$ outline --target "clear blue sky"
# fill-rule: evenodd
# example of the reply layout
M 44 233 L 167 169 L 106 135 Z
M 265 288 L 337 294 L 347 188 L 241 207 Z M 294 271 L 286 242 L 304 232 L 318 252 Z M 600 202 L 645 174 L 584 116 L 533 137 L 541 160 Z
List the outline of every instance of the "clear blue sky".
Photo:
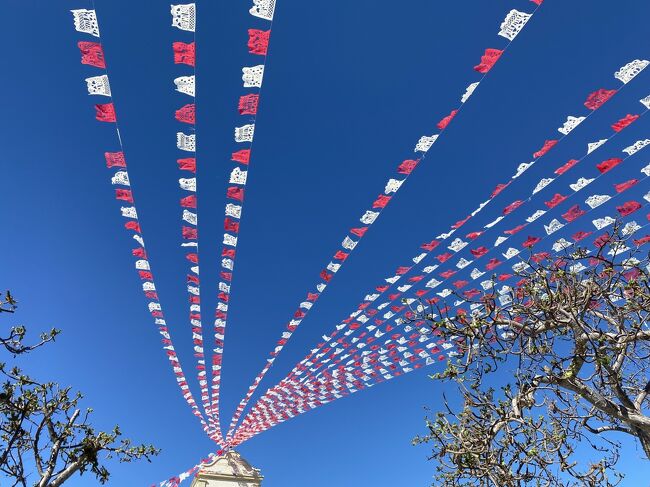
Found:
M 228 419 L 292 313 L 348 229 L 379 192 L 395 165 L 409 156 L 419 136 L 432 133 L 437 121 L 454 109 L 484 49 L 502 44 L 495 35 L 502 19 L 511 8 L 532 11 L 535 5 L 525 0 L 444 2 L 368 0 L 323 2 L 278 1 L 238 250 L 224 363 L 222 416 Z M 110 486 L 145 486 L 181 472 L 213 448 L 177 390 L 132 267 L 131 243 L 125 233 L 101 154 L 115 147 L 113 133 L 97 123 L 83 79 L 94 74 L 80 62 L 69 8 L 90 8 L 86 1 L 5 0 L 2 38 L 6 60 L 0 82 L 3 95 L 1 205 L 3 213 L 1 288 L 11 288 L 21 304 L 17 318 L 34 332 L 57 325 L 64 332 L 56 344 L 35 353 L 24 365 L 34 376 L 72 385 L 84 392 L 99 427 L 119 423 L 126 434 L 164 449 L 152 463 L 114 466 Z M 618 86 L 612 72 L 632 59 L 650 56 L 647 32 L 650 5 L 640 1 L 547 0 L 363 241 L 278 360 L 263 388 L 282 378 L 314 342 L 353 309 L 367 290 L 412 256 L 417 246 L 461 219 L 512 173 L 571 114 L 583 113 L 584 96 L 596 89 Z M 182 73 L 171 61 L 171 44 L 178 32 L 170 27 L 169 2 L 97 0 L 104 45 L 140 216 L 164 307 L 186 369 L 192 370 L 185 287 L 185 264 L 180 248 L 174 110 L 187 101 L 174 93 L 172 79 Z M 239 451 L 266 474 L 265 487 L 427 486 L 434 466 L 426 461 L 427 449 L 410 447 L 410 438 L 425 431 L 423 406 L 440 407 L 442 391 L 422 370 L 301 416 L 249 441 Z M 217 245 L 232 138 L 249 22 L 247 1 L 198 2 L 200 194 L 204 294 L 216 285 Z M 643 108 L 634 101 L 650 93 L 650 73 L 645 73 L 557 148 L 557 154 L 480 218 L 490 222 L 505 204 L 527 193 L 530 184 L 578 153 L 617 118 Z M 623 486 L 637 486 L 648 480 L 637 463 L 641 453 L 631 444 L 621 463 L 628 476 Z M 609 150 L 614 151 L 648 135 L 648 117 L 644 117 Z M 71 482 L 72 487 L 95 485 L 85 478 Z M 604 185 L 627 179 L 621 174 Z

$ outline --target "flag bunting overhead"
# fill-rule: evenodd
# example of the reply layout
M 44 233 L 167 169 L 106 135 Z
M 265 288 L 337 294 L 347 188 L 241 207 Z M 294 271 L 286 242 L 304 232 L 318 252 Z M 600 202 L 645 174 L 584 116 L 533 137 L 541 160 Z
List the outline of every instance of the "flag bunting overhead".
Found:
M 202 321 L 199 252 L 198 233 L 198 201 L 197 188 L 198 180 L 197 131 L 196 117 L 197 111 L 197 44 L 196 40 L 197 24 L 197 8 L 195 3 L 188 4 L 171 4 L 170 11 L 176 40 L 172 43 L 170 55 L 176 68 L 172 86 L 177 94 L 178 104 L 173 113 L 177 126 L 173 136 L 176 148 L 176 162 L 179 172 L 179 201 L 181 221 L 180 238 L 187 267 L 186 276 L 186 284 L 189 306 L 189 322 L 191 330 L 194 355 L 197 361 L 197 379 L 200 389 L 201 403 L 213 432 L 213 439 L 219 444 L 224 444 L 218 416 L 213 413 L 209 389 L 208 368 L 206 364 L 204 349 L 204 337 Z
M 378 327 L 398 314 L 406 306 L 400 302 L 419 299 L 448 280 L 452 280 L 456 290 L 466 286 L 466 281 L 457 279 L 456 272 L 469 266 L 489 252 L 487 247 L 481 246 L 471 249 L 469 258 L 454 259 L 454 265 L 443 271 L 439 268 L 475 240 L 498 225 L 518 209 L 528 203 L 563 174 L 615 137 L 620 131 L 616 130 L 617 122 L 612 124 L 613 132 L 607 137 L 587 145 L 586 153 L 579 159 L 573 159 L 557 168 L 551 177 L 542 179 L 534 186 L 528 199 L 515 201 L 504 208 L 501 215 L 483 227 L 468 232 L 464 239 L 456 237 L 445 249 L 443 245 L 464 225 L 534 164 L 563 138 L 569 135 L 566 123 L 557 129 L 563 135 L 557 139 L 548 140 L 534 154 L 533 162 L 520 164 L 509 183 L 498 186 L 489 199 L 479 205 L 471 215 L 453 225 L 449 231 L 424 244 L 412 260 L 413 264 L 399 267 L 393 275 L 367 294 L 356 310 L 344 320 L 304 359 L 289 373 L 288 380 L 293 380 L 297 374 L 310 376 L 320 368 L 313 366 L 323 354 L 323 350 L 342 349 L 341 344 L 347 344 L 347 337 L 355 333 L 368 334 L 367 340 L 373 339 L 372 333 L 382 333 Z M 563 195 L 558 193 L 522 222 L 510 229 L 506 229 L 489 248 L 495 249 L 574 193 L 578 192 L 597 178 L 580 177 Z M 584 121 L 617 91 L 600 89 L 588 96 L 584 104 L 590 111 L 579 118 Z M 407 274 L 435 250 L 437 254 L 433 263 L 422 268 L 420 275 L 406 278 Z M 650 143 L 650 139 L 645 139 L 625 148 L 623 154 L 629 157 Z M 598 164 L 597 168 L 602 173 L 626 159 L 610 158 Z M 475 267 L 470 275 L 473 281 L 492 269 L 482 270 Z M 389 300 L 383 302 L 374 309 L 369 307 L 383 294 L 388 294 Z M 581 215 L 582 209 L 574 208 L 564 218 L 574 219 Z M 405 294 L 420 283 L 427 283 L 410 298 Z M 641 114 L 645 114 L 648 109 L 644 98 L 641 102 L 645 109 Z M 626 118 L 638 119 L 639 115 L 626 115 Z M 441 294 L 451 294 L 451 289 L 444 289 Z M 627 68 L 625 67 L 615 73 L 615 78 Z M 634 77 L 626 77 L 626 83 L 631 81 Z M 439 276 L 431 278 L 435 270 Z M 392 304 L 399 299 L 400 305 Z M 635 61 L 625 66 L 636 65 Z M 344 338 L 334 339 L 341 334 Z M 392 294 L 389 289 L 396 287 Z M 398 286 L 398 280 L 404 284 Z M 352 338 L 355 342 L 360 338 Z
M 124 227 L 134 242 L 133 255 L 135 269 L 142 283 L 143 292 L 147 301 L 147 307 L 162 338 L 163 347 L 184 398 L 194 414 L 200 421 L 204 430 L 211 438 L 216 439 L 215 430 L 208 425 L 194 398 L 174 347 L 167 323 L 164 316 L 150 262 L 148 258 L 141 224 L 139 220 L 129 176 L 125 154 L 114 103 L 113 94 L 110 87 L 108 70 L 100 35 L 99 25 L 95 9 L 76 9 L 72 11 L 75 29 L 79 32 L 95 37 L 97 41 L 86 37 L 78 42 L 82 64 L 87 65 L 89 77 L 85 78 L 88 95 L 102 97 L 103 100 L 94 105 L 95 117 L 98 121 L 107 123 L 116 135 L 115 139 L 116 145 L 104 153 L 105 163 L 111 174 L 110 182 L 114 187 L 114 197 L 120 204 L 121 215 L 124 219 Z
M 644 157 L 650 134 L 631 141 L 629 127 L 638 127 L 650 109 L 650 95 L 616 112 L 599 138 L 586 136 L 590 117 L 622 92 L 650 63 L 636 58 L 618 69 L 607 83 L 595 85 L 579 107 L 567 114 L 518 166 L 510 179 L 500 184 L 470 213 L 420 246 L 411 259 L 366 293 L 356 308 L 337 324 L 282 380 L 262 394 L 239 423 L 258 387 L 275 360 L 368 231 L 442 135 L 461 114 L 461 110 L 540 7 L 542 0 L 531 0 L 534 4 L 510 9 L 496 31 L 496 38 L 477 52 L 470 71 L 474 73 L 461 94 L 458 105 L 437 115 L 436 129 L 419 138 L 411 155 L 398 163 L 386 183 L 345 236 L 290 319 L 264 364 L 235 410 L 225 436 L 221 432 L 220 406 L 223 351 L 243 207 L 276 6 L 275 0 L 247 0 L 249 26 L 240 33 L 249 55 L 241 67 L 242 90 L 233 105 L 239 116 L 233 127 L 223 214 L 223 238 L 218 246 L 219 278 L 210 358 L 206 360 L 199 261 L 197 122 L 197 8 L 195 3 L 170 5 L 171 22 L 175 35 L 169 54 L 176 70 L 168 85 L 177 101 L 172 114 L 177 123 L 173 133 L 178 173 L 181 225 L 179 241 L 187 264 L 186 280 L 189 305 L 189 320 L 203 412 L 195 400 L 177 354 L 162 308 L 136 207 L 96 12 L 93 8 L 71 10 L 75 30 L 84 35 L 78 41 L 80 59 L 86 71 L 85 87 L 94 100 L 94 115 L 101 127 L 116 131 L 115 145 L 105 148 L 104 156 L 125 228 L 135 243 L 132 253 L 150 313 L 161 336 L 164 350 L 183 396 L 209 438 L 225 449 L 233 448 L 276 425 L 324 404 L 462 354 L 461 343 L 446 339 L 420 317 L 428 305 L 433 309 L 432 320 L 452 318 L 466 324 L 481 309 L 483 293 L 495 292 L 502 307 L 510 303 L 530 262 L 559 261 L 578 241 L 592 252 L 606 245 L 613 225 L 622 221 L 623 234 L 629 237 L 628 248 L 608 251 L 614 258 L 633 247 L 650 243 L 650 193 L 648 189 L 650 166 Z M 548 172 L 516 200 L 509 196 L 534 166 L 542 172 L 541 160 L 554 159 Z M 568 160 L 557 160 L 555 147 L 568 137 L 585 137 L 585 151 Z M 219 450 L 188 470 L 158 485 L 165 487 L 177 486 L 223 452 Z M 475 225 L 476 215 L 496 212 L 489 224 Z M 583 273 L 588 267 L 573 266 L 570 270 Z
M 423 135 L 418 141 L 413 150 L 414 155 L 404 160 L 397 165 L 394 173 L 387 181 L 383 190 L 365 210 L 354 227 L 349 230 L 332 256 L 330 262 L 319 272 L 319 279 L 312 289 L 307 292 L 305 298 L 297 307 L 262 369 L 254 379 L 245 396 L 239 404 L 231 421 L 226 437 L 226 443 L 231 439 L 242 413 L 264 377 L 272 366 L 275 359 L 290 339 L 297 328 L 307 316 L 324 290 L 340 270 L 366 233 L 390 202 L 436 141 L 448 127 L 488 73 L 494 66 L 508 47 L 520 33 L 539 7 L 538 3 L 532 12 L 528 13 L 513 9 L 508 12 L 497 33 L 497 38 L 494 42 L 498 47 L 489 47 L 480 58 L 480 62 L 473 68 L 475 80 L 468 85 L 459 101 L 459 105 L 447 115 L 443 117 L 437 125 L 438 130 L 431 135 Z
M 468 319 L 481 304 L 478 300 L 483 293 L 476 288 L 465 291 L 447 290 L 429 298 L 410 298 L 405 300 L 404 310 L 389 331 L 378 326 L 376 332 L 347 342 L 339 340 L 315 356 L 316 366 L 328 365 L 313 377 L 285 379 L 268 391 L 255 405 L 235 435 L 233 447 L 279 423 L 327 403 L 442 360 L 458 355 L 455 344 L 439 339 L 436 333 L 424 334 L 428 329 L 424 321 L 414 321 L 415 311 L 423 312 L 425 303 L 436 306 L 442 317 L 453 316 L 459 320 Z M 502 305 L 506 305 L 520 278 L 516 273 L 526 269 L 529 265 L 525 260 L 555 259 L 574 243 L 593 238 L 593 246 L 598 247 L 608 236 L 607 229 L 619 219 L 624 222 L 623 233 L 634 238 L 634 245 L 644 245 L 650 241 L 650 235 L 640 232 L 648 228 L 650 195 L 646 187 L 650 166 L 644 163 L 638 173 L 639 177 L 612 183 L 612 195 L 590 195 L 585 200 L 561 210 L 563 221 L 560 227 L 554 230 L 556 218 L 537 226 L 533 236 L 519 237 L 520 243 L 488 261 L 487 270 L 506 263 L 493 277 L 480 282 L 483 291 L 497 290 Z M 376 339 L 385 335 L 389 337 L 381 342 Z M 551 248 L 543 251 L 543 241 Z M 572 269 L 577 272 L 583 269 Z

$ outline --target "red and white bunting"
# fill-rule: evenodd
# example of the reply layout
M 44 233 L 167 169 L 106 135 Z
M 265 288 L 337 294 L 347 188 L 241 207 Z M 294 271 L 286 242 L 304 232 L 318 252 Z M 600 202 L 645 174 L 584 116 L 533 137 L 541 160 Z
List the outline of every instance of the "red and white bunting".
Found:
M 328 337 L 324 344 L 314 350 L 309 359 L 300 363 L 288 377 L 289 381 L 305 373 L 308 378 L 313 376 L 324 364 L 318 362 L 318 355 L 323 353 L 325 349 L 330 350 L 350 343 L 350 338 L 358 328 L 354 327 L 344 334 L 346 338 L 341 338 L 335 341 L 333 336 Z M 610 158 L 608 165 L 597 164 L 596 169 L 602 173 L 593 178 L 580 177 L 577 183 L 569 184 L 569 191 L 563 191 L 561 199 L 556 197 L 559 193 L 544 204 L 548 207 L 554 207 L 563 203 L 590 184 L 605 174 L 601 171 L 607 172 L 622 163 L 632 155 L 628 155 L 624 159 L 618 158 Z M 367 334 L 376 330 L 373 340 L 378 334 L 392 331 L 394 327 L 383 332 L 379 331 L 379 325 L 386 325 L 393 319 L 400 325 L 399 315 L 407 306 L 393 306 L 383 317 L 383 320 L 376 320 L 371 323 L 362 334 Z M 561 213 L 563 221 L 570 222 L 578 218 L 587 212 L 578 205 L 571 206 L 566 212 Z M 431 291 L 431 286 L 426 283 L 423 288 L 402 301 L 410 306 Z M 617 194 L 624 192 L 641 182 L 636 178 L 613 185 Z M 471 276 L 471 280 L 476 281 L 485 273 L 494 269 L 498 263 L 491 259 L 486 266 L 485 270 L 480 272 L 477 266 Z M 467 286 L 470 281 L 456 281 L 453 285 L 454 289 L 446 289 L 437 294 L 443 298 Z M 497 245 L 489 249 L 480 246 L 481 252 L 469 251 L 475 257 L 474 266 L 481 259 L 488 256 L 492 252 L 497 250 Z M 610 198 L 605 199 L 592 194 L 584 203 L 592 209 Z M 531 248 L 541 241 L 543 237 L 529 236 L 526 240 L 521 243 L 522 248 L 527 249 Z M 559 229 L 555 217 L 546 227 L 548 235 Z M 635 148 L 633 154 L 645 146 L 650 145 L 650 138 L 636 143 L 631 147 Z M 479 294 L 477 290 L 465 291 L 464 297 L 469 300 Z M 503 256 L 510 259 L 515 256 L 514 249 L 509 249 Z M 442 274 L 449 272 L 455 272 L 459 269 L 457 265 L 448 267 Z M 646 166 L 640 170 L 644 173 L 650 172 L 650 168 Z M 508 274 L 502 274 L 498 277 L 501 281 L 507 278 Z M 419 279 L 411 282 L 418 283 L 423 280 Z M 629 147 L 623 151 L 630 151 Z
M 220 260 L 221 266 L 214 325 L 214 346 L 212 360 L 212 374 L 210 414 L 214 417 L 216 423 L 220 426 L 220 392 L 223 350 L 234 268 L 246 187 L 250 165 L 257 117 L 264 77 L 264 71 L 267 63 L 273 17 L 276 10 L 275 0 L 255 0 L 250 10 L 251 16 L 260 20 L 255 20 L 256 25 L 247 30 L 247 46 L 250 57 L 250 66 L 243 66 L 241 75 L 243 91 L 237 103 L 237 110 L 242 119 L 234 128 L 234 144 L 231 160 L 232 164 L 226 191 L 227 202 L 224 209 L 224 230 Z
M 81 63 L 94 69 L 93 75 L 85 79 L 89 95 L 106 97 L 107 102 L 95 104 L 95 116 L 98 121 L 110 123 L 115 131 L 119 150 L 105 153 L 106 166 L 111 170 L 111 182 L 115 187 L 115 198 L 121 202 L 121 215 L 126 219 L 125 228 L 137 244 L 132 253 L 135 259 L 135 268 L 141 281 L 149 311 L 161 335 L 164 349 L 184 398 L 191 408 L 193 413 L 200 421 L 204 430 L 210 437 L 214 437 L 214 431 L 206 422 L 194 399 L 174 347 L 163 312 L 150 263 L 148 259 L 141 224 L 139 220 L 129 177 L 125 155 L 109 80 L 105 56 L 100 36 L 98 19 L 95 10 L 83 9 L 72 10 L 74 24 L 77 31 L 97 37 L 98 41 L 84 40 L 77 42 L 81 53 Z
M 209 423 L 214 432 L 213 438 L 217 444 L 223 444 L 223 439 L 218 419 L 212 413 L 207 369 L 205 360 L 201 305 L 200 272 L 198 236 L 197 158 L 196 154 L 197 144 L 196 115 L 197 103 L 196 48 L 197 8 L 195 3 L 175 4 L 170 6 L 173 27 L 181 31 L 176 34 L 178 37 L 172 44 L 173 63 L 180 68 L 173 79 L 174 90 L 178 93 L 179 107 L 172 113 L 179 125 L 173 135 L 177 150 L 176 163 L 180 172 L 179 178 L 181 227 L 181 243 L 187 263 L 186 283 L 189 303 L 189 321 L 191 330 L 194 355 L 197 361 L 197 379 L 200 388 L 201 402 Z
M 163 481 L 158 484 L 159 487 L 177 487 L 183 482 L 198 472 L 201 468 L 210 464 L 218 457 L 222 455 L 222 449 L 215 454 L 211 452 L 207 457 L 202 459 L 199 463 L 176 476 Z M 150 487 L 156 487 L 155 483 Z
M 381 347 L 376 344 L 372 350 L 360 352 L 344 365 L 333 364 L 334 372 L 327 370 L 312 380 L 286 379 L 263 396 L 244 421 L 232 444 L 237 445 L 257 434 L 279 423 L 319 406 L 379 383 L 436 363 L 432 356 L 446 349 L 449 356 L 457 355 L 454 344 L 442 341 L 430 342 L 437 335 L 424 335 L 416 328 L 424 322 L 418 322 L 413 326 L 409 323 L 404 328 L 404 335 L 395 332 Z M 644 204 L 634 199 L 615 205 L 615 214 L 592 220 L 591 225 L 597 230 L 601 230 L 614 222 L 616 218 L 627 218 L 643 209 L 647 209 L 650 202 L 650 192 L 643 195 Z M 552 246 L 553 253 L 541 252 L 533 255 L 533 259 L 555 259 L 559 253 L 572 244 L 561 237 Z M 641 235 L 640 230 L 649 225 L 641 225 L 629 218 L 622 232 L 627 235 Z M 498 290 L 502 306 L 508 304 L 507 297 L 512 287 L 505 285 Z M 584 228 L 574 234 L 575 241 L 593 233 Z M 650 234 L 634 240 L 634 244 L 638 246 L 650 242 Z M 595 239 L 593 245 L 600 246 L 607 241 L 607 233 Z M 645 176 L 639 182 L 647 179 L 650 172 L 650 164 L 640 170 Z M 464 309 L 458 309 L 457 319 L 464 319 L 468 312 Z M 462 302 L 449 305 L 450 309 L 459 307 Z M 514 280 L 516 276 L 510 276 L 505 282 Z M 521 266 L 524 262 L 519 262 L 512 267 Z M 578 272 L 587 267 L 572 269 Z M 446 360 L 445 355 L 440 355 L 441 360 Z M 441 307 L 448 306 L 442 301 Z M 650 213 L 645 217 L 650 221 Z M 573 224 L 573 219 L 565 225 Z M 616 249 L 620 254 L 624 249 Z M 580 215 L 591 212 L 593 208 Z M 549 236 L 542 236 L 541 241 Z M 620 193 L 609 199 L 618 197 Z
M 447 128 L 487 74 L 495 65 L 503 53 L 521 31 L 537 10 L 542 1 L 536 2 L 537 6 L 530 14 L 513 9 L 506 16 L 500 27 L 498 35 L 502 37 L 499 48 L 487 48 L 473 71 L 482 75 L 470 83 L 461 98 L 460 104 L 437 124 L 438 132 L 431 135 L 422 136 L 416 145 L 414 151 L 417 155 L 401 162 L 397 167 L 394 174 L 387 181 L 384 189 L 364 212 L 359 221 L 361 225 L 350 229 L 327 265 L 319 274 L 319 280 L 313 289 L 309 291 L 294 313 L 262 370 L 255 378 L 247 393 L 238 406 L 232 419 L 226 438 L 227 443 L 231 438 L 243 411 L 257 388 L 277 357 L 298 327 L 309 313 L 315 303 L 371 226 L 377 219 L 435 142 Z
M 617 135 L 618 131 L 614 130 L 608 137 L 588 145 L 586 153 L 578 159 L 572 159 L 555 170 L 553 177 L 541 179 L 533 188 L 528 198 L 524 200 L 518 200 L 505 207 L 501 215 L 494 221 L 475 231 L 471 231 L 466 235 L 467 241 L 456 237 L 446 249 L 436 256 L 437 264 L 425 266 L 420 275 L 406 278 L 411 271 L 445 241 L 450 240 L 455 231 L 486 207 L 490 202 L 510 184 L 499 185 L 488 200 L 480 205 L 467 219 L 457 223 L 446 233 L 423 245 L 420 252 L 412 259 L 415 265 L 401 266 L 396 270 L 395 275 L 389 277 L 366 296 L 354 312 L 339 324 L 316 350 L 323 348 L 341 332 L 346 336 L 358 329 L 362 330 L 361 325 L 372 319 L 375 324 L 384 321 L 373 317 L 381 310 L 389 306 L 399 299 L 405 299 L 403 293 L 412 288 L 415 283 L 426 280 L 426 289 L 421 290 L 413 299 L 418 298 L 450 279 L 457 270 L 465 268 L 473 262 L 467 259 L 460 259 L 453 268 L 441 273 L 441 280 L 426 277 L 444 263 L 450 260 L 473 241 L 500 225 L 518 209 L 531 201 L 543 189 L 553 184 L 557 178 L 568 171 Z M 541 216 L 549 209 L 553 207 L 553 201 L 547 203 L 544 209 L 537 210 L 524 221 L 510 229 L 505 230 L 489 248 L 496 248 Z M 520 164 L 511 181 L 519 177 L 549 151 L 542 153 L 531 163 Z M 569 187 L 574 194 L 595 180 L 582 177 Z M 629 156 L 641 149 L 650 141 L 641 140 L 623 150 Z M 482 257 L 489 249 L 483 246 L 470 250 L 474 259 Z M 370 307 L 378 298 L 387 293 L 389 299 L 377 306 L 375 311 Z M 304 358 L 290 374 L 289 378 L 299 369 L 301 364 L 310 360 L 313 353 Z M 615 158 L 600 164 L 609 164 L 623 159 Z M 390 310 L 383 315 L 393 316 L 394 312 Z M 396 286 L 395 292 L 390 293 L 391 286 Z M 585 105 L 594 98 L 592 93 Z M 476 275 L 483 274 L 479 270 L 475 269 Z M 397 285 L 404 280 L 408 281 L 401 286 Z M 592 105 L 592 110 L 596 110 L 602 103 L 596 107 Z M 585 119 L 591 114 L 586 114 Z M 545 145 L 550 145 L 548 140 Z
M 411 277 L 407 284 L 398 287 L 397 292 L 389 296 L 390 300 L 378 306 L 372 314 L 365 312 L 369 305 L 411 270 L 414 266 L 410 265 L 398 268 L 396 275 L 386 279 L 387 283 L 377 287 L 377 293 L 368 294 L 356 311 L 345 320 L 321 343 L 289 373 L 288 380 L 293 380 L 297 374 L 309 373 L 310 369 L 304 365 L 313 363 L 309 361 L 325 348 L 330 349 L 340 345 L 340 339 L 334 342 L 334 337 L 342 330 L 349 329 L 342 334 L 347 337 L 359 329 L 363 334 L 371 332 L 386 320 L 374 319 L 368 327 L 368 332 L 363 331 L 361 325 L 369 321 L 377 312 L 402 297 L 402 293 L 410 289 L 416 283 L 424 279 L 424 275 Z M 555 175 L 561 175 L 614 136 L 627 125 L 639 117 L 628 115 L 611 126 L 614 132 L 610 137 L 589 145 L 586 153 L 580 160 L 573 160 L 557 169 Z M 439 235 L 436 240 L 423 246 L 426 251 L 418 254 L 413 260 L 417 264 L 421 261 L 443 241 L 449 239 L 453 233 L 491 201 L 491 199 L 481 205 L 466 219 L 454 225 L 447 234 Z M 583 121 L 616 93 L 616 90 L 600 90 L 591 94 L 584 105 L 592 112 L 582 117 L 568 117 Z M 532 199 L 534 195 L 544 187 L 552 183 L 555 178 L 545 178 L 537 184 L 528 200 L 519 202 L 506 208 L 503 215 L 497 221 L 487 225 L 488 230 L 517 208 Z M 544 146 L 534 154 L 534 162 L 521 164 L 512 179 L 516 179 L 549 151 L 558 142 L 554 140 L 545 142 Z M 546 210 L 540 210 L 535 213 L 533 218 L 511 230 L 506 230 L 505 235 L 498 238 L 495 247 L 539 217 Z M 616 73 L 629 72 L 627 67 L 634 66 L 634 74 L 626 77 L 626 83 L 632 80 L 646 64 L 638 60 L 628 64 Z M 411 300 L 417 300 L 444 281 L 430 279 L 428 289 L 421 289 Z M 594 180 L 580 177 L 571 187 L 575 193 Z M 448 248 L 456 254 L 469 243 L 457 238 Z M 628 157 L 646 145 L 646 141 L 641 140 L 624 150 Z M 384 314 L 384 318 L 392 318 L 403 306 L 395 306 Z M 569 128 L 566 124 L 558 129 L 565 138 L 578 123 Z M 446 262 L 454 255 L 447 252 L 440 255 L 440 263 Z M 485 228 L 475 232 L 471 232 L 467 235 L 472 240 L 485 232 Z M 463 268 L 471 262 L 466 259 L 460 259 L 457 268 Z M 492 199 L 505 188 L 509 185 L 500 185 L 493 194 Z M 443 277 L 448 280 L 456 270 L 450 268 Z M 475 257 L 483 256 L 480 248 L 471 254 Z M 432 272 L 438 265 L 425 267 L 424 271 Z M 318 368 L 311 367 L 311 371 L 316 372 Z M 477 274 L 483 274 L 479 270 L 475 269 Z M 575 212 L 568 218 L 575 217 Z

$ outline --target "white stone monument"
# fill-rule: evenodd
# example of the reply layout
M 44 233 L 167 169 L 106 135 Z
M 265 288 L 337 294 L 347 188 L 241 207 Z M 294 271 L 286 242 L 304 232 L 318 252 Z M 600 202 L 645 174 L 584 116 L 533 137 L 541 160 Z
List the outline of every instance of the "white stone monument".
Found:
M 200 469 L 193 481 L 190 487 L 260 487 L 263 477 L 258 469 L 253 467 L 235 451 L 231 450 L 221 456 L 216 458 L 213 462 Z

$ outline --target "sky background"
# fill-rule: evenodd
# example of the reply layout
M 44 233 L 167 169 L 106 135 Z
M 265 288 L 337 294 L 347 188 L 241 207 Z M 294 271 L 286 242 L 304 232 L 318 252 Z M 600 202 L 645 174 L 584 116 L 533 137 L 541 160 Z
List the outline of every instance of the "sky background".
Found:
M 297 306 L 346 233 L 384 186 L 395 165 L 412 155 L 413 144 L 454 108 L 468 83 L 478 80 L 472 70 L 485 48 L 505 45 L 495 34 L 511 7 L 530 12 L 536 5 L 526 0 L 435 2 L 430 0 L 305 2 L 278 0 L 250 171 L 231 300 L 222 379 L 222 415 L 226 423 Z M 70 8 L 91 8 L 89 2 L 1 0 L 8 19 L 0 35 L 7 60 L 0 76 L 3 109 L 0 202 L 2 213 L 0 288 L 10 288 L 20 302 L 19 313 L 3 323 L 25 323 L 33 333 L 55 326 L 64 330 L 57 342 L 21 361 L 31 375 L 71 385 L 85 393 L 85 405 L 94 407 L 94 424 L 107 429 L 118 422 L 127 436 L 163 448 L 151 464 L 113 465 L 110 486 L 146 486 L 177 474 L 214 449 L 180 395 L 146 307 L 130 253 L 132 246 L 113 196 L 102 152 L 118 149 L 113 131 L 95 121 L 93 104 L 102 102 L 88 96 L 83 79 L 96 73 L 80 63 L 76 41 L 89 39 L 73 30 Z M 592 90 L 619 86 L 612 73 L 628 61 L 650 56 L 647 31 L 650 4 L 639 1 L 547 0 L 377 221 L 276 362 L 260 390 L 280 380 L 317 340 L 351 312 L 375 285 L 415 254 L 416 248 L 467 215 L 541 145 L 570 114 L 586 114 L 582 102 Z M 173 78 L 187 72 L 172 62 L 171 42 L 183 38 L 170 24 L 169 3 L 157 1 L 95 1 L 134 192 L 163 307 L 187 375 L 194 378 L 185 286 L 186 265 L 180 245 L 174 110 L 190 101 L 174 91 Z M 426 460 L 428 448 L 409 446 L 413 436 L 425 433 L 423 407 L 440 408 L 443 389 L 422 370 L 323 407 L 278 426 L 238 448 L 265 476 L 264 487 L 424 486 L 430 484 L 434 465 Z M 248 62 L 246 29 L 252 25 L 246 0 L 198 1 L 198 166 L 204 296 L 212 296 L 216 287 L 217 252 L 233 126 L 242 124 L 235 107 L 241 90 L 241 67 Z M 647 71 L 577 130 L 524 183 L 512 186 L 501 202 L 479 217 L 478 223 L 491 221 L 505 205 L 529 192 L 531 183 L 577 155 L 615 120 L 643 109 L 637 100 L 650 94 L 650 75 Z M 630 442 L 620 466 L 628 475 L 623 486 L 638 486 L 648 478 L 638 466 L 641 452 Z M 648 116 L 613 143 L 612 152 L 648 136 Z M 96 484 L 85 476 L 70 482 L 71 487 Z M 203 300 L 206 318 L 215 301 Z

